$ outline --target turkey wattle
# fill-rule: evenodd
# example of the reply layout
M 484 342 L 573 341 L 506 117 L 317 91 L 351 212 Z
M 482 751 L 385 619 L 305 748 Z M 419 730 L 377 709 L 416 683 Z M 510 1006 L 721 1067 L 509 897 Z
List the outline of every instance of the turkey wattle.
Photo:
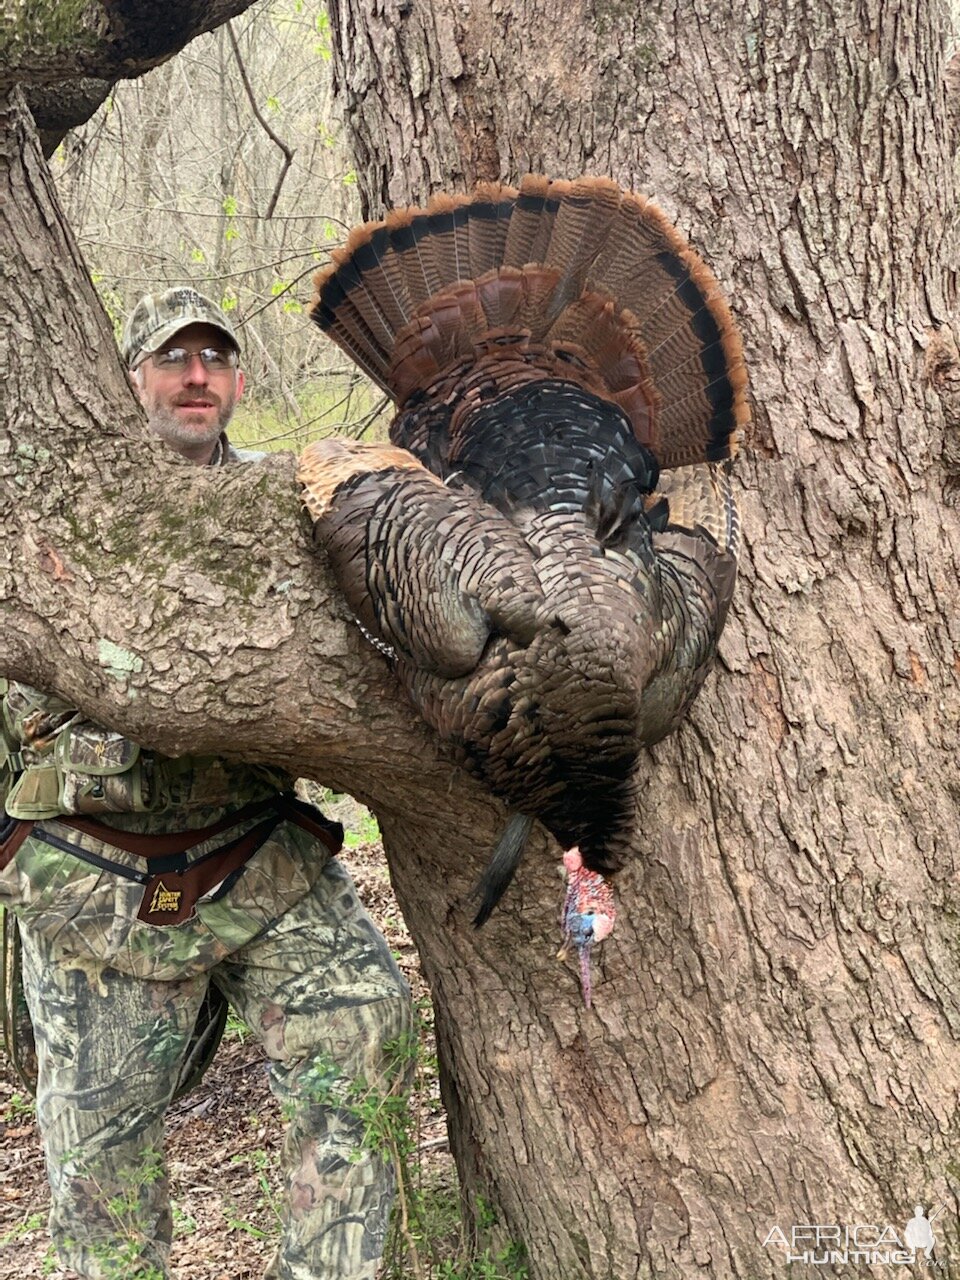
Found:
M 528 177 L 519 188 L 481 187 L 470 197 L 437 196 L 425 210 L 408 209 L 357 229 L 318 279 L 313 318 L 396 402 L 390 446 L 329 439 L 310 446 L 300 460 L 304 499 L 347 600 L 368 636 L 391 653 L 398 676 L 419 713 L 514 812 L 480 882 L 477 924 L 486 919 L 511 880 L 534 817 L 570 852 L 563 930 L 585 959 L 596 934 L 577 902 L 598 892 L 586 875 L 606 876 L 620 868 L 633 849 L 638 752 L 676 727 L 709 669 L 735 584 L 739 523 L 726 466 L 748 421 L 745 372 L 737 330 L 710 271 L 654 205 L 602 178 L 560 183 Z M 602 890 L 602 933 L 613 925 L 612 895 Z

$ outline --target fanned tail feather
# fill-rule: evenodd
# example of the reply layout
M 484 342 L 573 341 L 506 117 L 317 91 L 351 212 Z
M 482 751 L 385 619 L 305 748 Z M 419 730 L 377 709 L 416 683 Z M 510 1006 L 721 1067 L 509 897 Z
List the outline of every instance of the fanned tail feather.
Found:
M 553 315 L 559 315 L 566 306 L 576 301 L 587 288 L 587 281 L 591 266 L 607 236 L 621 199 L 621 191 L 617 184 L 608 179 L 583 179 L 572 183 L 557 212 L 544 262 L 560 273 L 560 280 L 552 300 Z
M 710 270 L 661 211 L 645 197 L 625 192 L 609 179 L 583 178 L 568 183 L 528 176 L 519 189 L 484 184 L 469 197 L 438 196 L 424 209 L 397 210 L 385 220 L 358 228 L 319 276 L 312 318 L 401 405 L 488 343 L 514 344 L 524 361 L 565 359 L 572 381 L 599 377 L 608 395 L 628 415 L 638 440 L 651 448 L 662 468 L 731 457 L 749 418 L 742 350 L 735 324 Z

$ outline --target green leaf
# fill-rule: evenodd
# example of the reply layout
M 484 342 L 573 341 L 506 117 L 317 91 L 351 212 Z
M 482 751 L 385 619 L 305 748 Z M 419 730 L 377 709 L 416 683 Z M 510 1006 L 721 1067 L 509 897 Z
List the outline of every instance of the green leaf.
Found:
M 223 212 L 229 217 L 235 216 L 238 211 L 238 203 L 236 197 L 232 195 L 226 195 L 223 200 L 222 205 Z
M 319 42 L 314 45 L 314 53 L 321 57 L 324 61 L 329 61 L 331 57 L 331 47 L 329 18 L 325 9 L 320 9 L 315 18 L 315 28 L 317 33 L 321 38 Z

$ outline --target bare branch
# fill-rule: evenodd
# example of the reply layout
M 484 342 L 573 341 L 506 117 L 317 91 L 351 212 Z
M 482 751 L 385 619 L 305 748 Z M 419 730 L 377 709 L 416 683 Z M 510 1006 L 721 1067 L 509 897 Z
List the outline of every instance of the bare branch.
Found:
M 273 216 L 284 180 L 292 162 L 295 153 L 274 131 L 259 108 L 241 53 L 232 24 L 227 22 L 226 28 L 247 97 L 254 115 L 268 136 L 284 155 L 284 162 L 282 166 L 264 217 L 269 220 Z

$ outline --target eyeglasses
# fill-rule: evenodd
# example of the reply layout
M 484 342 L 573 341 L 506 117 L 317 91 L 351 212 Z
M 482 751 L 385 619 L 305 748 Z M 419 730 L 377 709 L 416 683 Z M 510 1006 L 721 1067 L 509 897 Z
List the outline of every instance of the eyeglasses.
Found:
M 234 349 L 204 348 L 199 351 L 192 351 L 179 347 L 171 347 L 153 353 L 146 358 L 152 359 L 156 368 L 165 371 L 181 373 L 186 371 L 198 355 L 204 367 L 209 371 L 221 371 L 237 367 L 238 361 L 238 354 Z

